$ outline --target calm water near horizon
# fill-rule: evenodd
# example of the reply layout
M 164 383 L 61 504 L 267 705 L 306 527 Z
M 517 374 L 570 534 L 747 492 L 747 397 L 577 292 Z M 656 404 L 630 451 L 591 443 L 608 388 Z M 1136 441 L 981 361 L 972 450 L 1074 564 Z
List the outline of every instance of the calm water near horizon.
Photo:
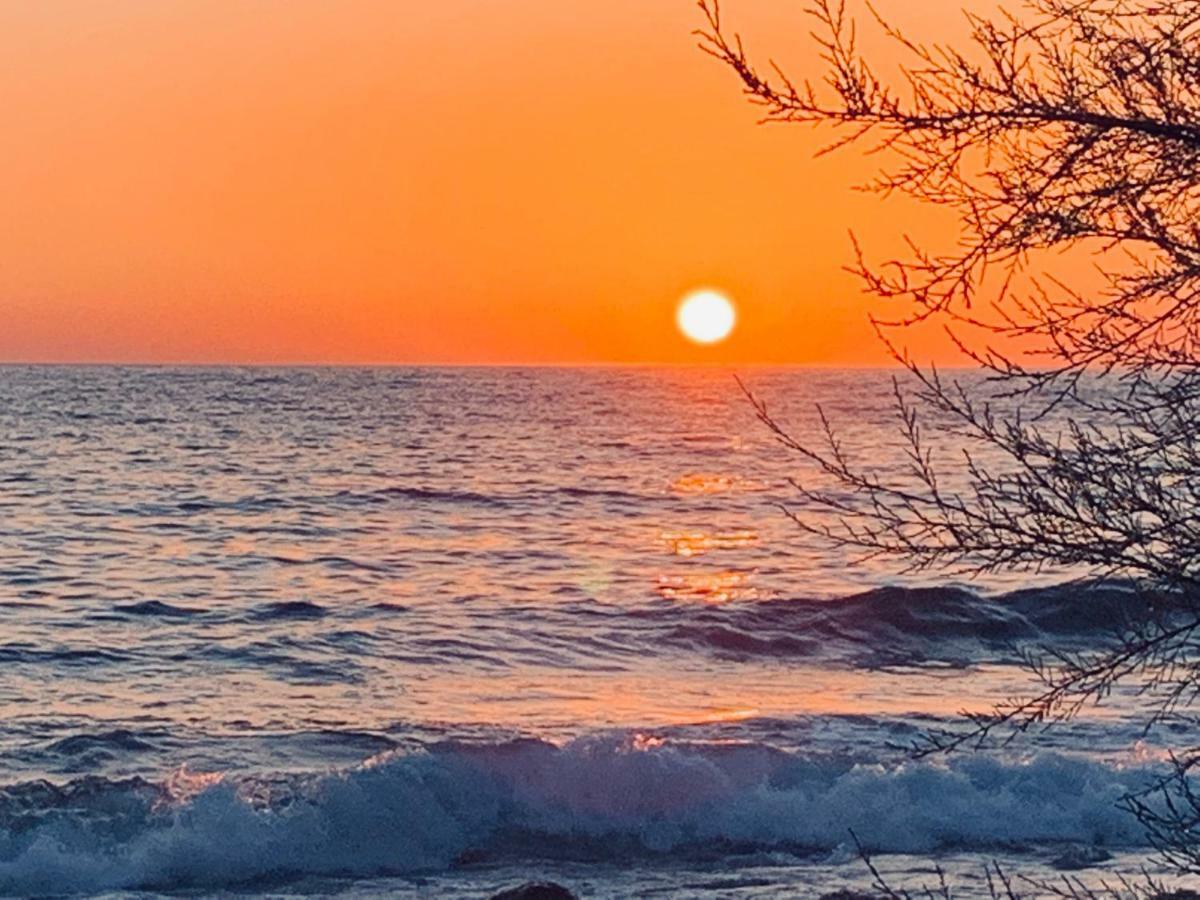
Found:
M 780 509 L 807 470 L 759 425 L 728 370 L 660 368 L 162 368 L 0 367 L 0 893 L 268 889 L 277 894 L 476 896 L 536 876 L 554 877 L 591 896 L 813 896 L 867 880 L 848 843 L 851 827 L 898 879 L 929 879 L 931 858 L 970 878 L 990 859 L 1044 874 L 1084 854 L 1113 857 L 1081 872 L 1085 879 L 1139 868 L 1150 850 L 1115 800 L 1156 773 L 1165 749 L 1187 736 L 1141 733 L 1128 697 L 1002 752 L 914 762 L 900 750 L 921 732 L 1031 687 L 1018 653 L 1037 642 L 1080 649 L 1102 642 L 1133 600 L 1117 590 L 1096 598 L 1020 573 L 971 585 L 857 561 L 806 540 Z M 814 436 L 820 402 L 850 446 L 887 471 L 903 468 L 887 370 L 748 369 L 741 374 L 798 436 Z

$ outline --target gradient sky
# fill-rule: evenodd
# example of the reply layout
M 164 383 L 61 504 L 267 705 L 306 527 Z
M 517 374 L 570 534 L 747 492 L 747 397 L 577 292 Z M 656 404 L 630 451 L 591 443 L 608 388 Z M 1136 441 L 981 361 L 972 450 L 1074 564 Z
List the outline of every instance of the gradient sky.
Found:
M 690 32 L 701 23 L 692 0 L 436 0 L 90 0 L 0 3 L 0 93 L 6 118 L 0 143 L 0 361 L 322 362 L 712 362 L 879 363 L 885 358 L 864 320 L 869 304 L 840 266 L 851 256 L 847 231 L 853 226 L 871 245 L 896 246 L 898 216 L 912 229 L 948 230 L 933 214 L 851 191 L 874 166 L 856 152 L 813 160 L 823 137 L 799 126 L 758 127 L 731 74 L 697 50 Z M 725 0 L 726 16 L 756 45 L 800 76 L 819 74 L 800 0 Z M 688 288 L 714 286 L 734 297 L 742 318 L 731 340 L 713 349 L 691 346 L 674 329 L 674 306 Z M 918 29 L 957 19 L 958 1 L 937 0 L 901 17 Z

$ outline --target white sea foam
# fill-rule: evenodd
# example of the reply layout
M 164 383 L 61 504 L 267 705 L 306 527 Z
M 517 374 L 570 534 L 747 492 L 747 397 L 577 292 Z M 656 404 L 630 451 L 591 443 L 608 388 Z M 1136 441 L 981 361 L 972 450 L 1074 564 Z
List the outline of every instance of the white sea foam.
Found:
M 479 746 L 445 745 L 421 752 L 388 755 L 343 772 L 290 779 L 285 791 L 256 780 L 212 780 L 179 792 L 115 782 L 67 791 L 36 809 L 12 800 L 0 841 L 0 890 L 7 894 L 93 891 L 110 888 L 205 886 L 323 874 L 369 875 L 446 869 L 468 853 L 514 858 L 585 853 L 590 857 L 780 848 L 827 853 L 846 843 L 850 828 L 874 851 L 925 852 L 941 849 L 992 849 L 1068 842 L 1131 848 L 1144 843 L 1136 822 L 1116 806 L 1121 795 L 1146 783 L 1154 770 L 1140 764 L 1126 767 L 1049 755 L 1015 763 L 970 756 L 947 762 L 909 762 L 891 766 L 802 757 L 758 745 L 671 744 L 645 739 L 592 738 L 560 747 L 534 741 Z

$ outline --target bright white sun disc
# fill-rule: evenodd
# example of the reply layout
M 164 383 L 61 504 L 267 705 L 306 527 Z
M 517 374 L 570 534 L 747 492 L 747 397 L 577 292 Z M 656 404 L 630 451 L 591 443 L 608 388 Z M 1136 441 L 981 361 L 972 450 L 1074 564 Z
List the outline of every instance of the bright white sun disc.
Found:
M 725 339 L 732 331 L 736 321 L 736 312 L 730 300 L 719 292 L 711 290 L 700 290 L 687 295 L 681 302 L 677 311 L 677 324 L 683 334 L 694 342 L 702 344 L 712 344 Z

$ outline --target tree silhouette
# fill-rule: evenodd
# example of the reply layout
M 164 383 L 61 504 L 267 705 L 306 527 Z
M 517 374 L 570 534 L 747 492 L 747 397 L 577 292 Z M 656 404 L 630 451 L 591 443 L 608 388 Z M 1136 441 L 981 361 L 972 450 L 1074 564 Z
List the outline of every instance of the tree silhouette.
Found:
M 828 151 L 863 143 L 893 162 L 867 187 L 952 210 L 960 226 L 958 241 L 945 248 L 908 240 L 908 256 L 872 265 L 856 244 L 853 268 L 868 291 L 899 306 L 900 313 L 876 318 L 877 331 L 913 377 L 895 385 L 898 426 L 909 464 L 902 473 L 863 462 L 822 413 L 823 435 L 814 442 L 793 437 L 752 394 L 760 419 L 812 469 L 794 482 L 800 497 L 788 512 L 807 533 L 864 557 L 896 557 L 909 570 L 1069 572 L 1083 593 L 1091 585 L 1118 581 L 1139 594 L 1138 613 L 1104 649 L 1068 654 L 1045 650 L 1029 661 L 1042 683 L 1035 695 L 1004 704 L 956 732 L 930 735 L 918 752 L 943 751 L 1013 735 L 1067 717 L 1126 682 L 1145 693 L 1148 726 L 1164 718 L 1195 720 L 1188 711 L 1200 694 L 1200 148 L 1200 0 L 1030 0 L 1019 11 L 967 16 L 970 37 L 959 47 L 921 43 L 869 10 L 869 18 L 905 59 L 892 79 L 860 52 L 857 27 L 841 0 L 817 0 L 809 7 L 826 75 L 817 83 L 794 81 L 774 63 L 762 71 L 723 21 L 716 0 L 700 0 L 707 27 L 699 32 L 702 48 L 732 68 L 767 121 L 823 124 L 836 129 Z M 1200 756 L 1186 749 L 1171 777 L 1127 802 L 1168 858 L 1180 868 L 1200 872 L 1200 804 L 1187 781 Z M 940 323 L 976 370 L 951 375 L 911 359 L 898 337 L 916 323 Z M 1054 272 L 1054 262 L 1086 253 L 1097 272 L 1095 288 L 1072 287 Z

